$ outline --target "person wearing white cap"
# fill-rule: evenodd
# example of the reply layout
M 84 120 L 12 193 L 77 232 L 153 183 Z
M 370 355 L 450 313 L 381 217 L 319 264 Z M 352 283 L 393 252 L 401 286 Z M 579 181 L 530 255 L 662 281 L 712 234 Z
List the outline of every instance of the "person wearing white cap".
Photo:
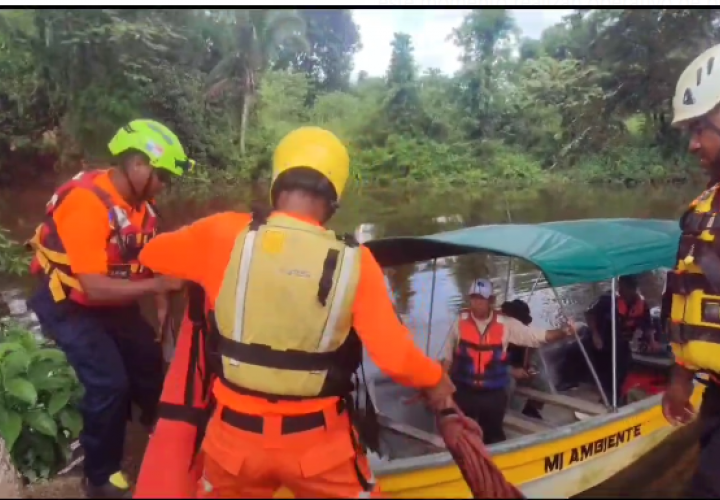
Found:
M 575 326 L 571 321 L 567 328 L 552 330 L 544 330 L 525 325 L 516 319 L 504 315 L 494 309 L 495 297 L 492 283 L 486 279 L 475 279 L 468 292 L 469 308 L 461 311 L 450 333 L 442 363 L 456 386 L 455 402 L 466 415 L 476 420 L 482 428 L 486 445 L 505 440 L 503 421 L 508 402 L 508 388 L 513 377 L 526 379 L 529 375 L 522 368 L 510 368 L 507 358 L 507 348 L 510 343 L 525 347 L 536 348 L 545 343 L 556 341 L 573 334 Z

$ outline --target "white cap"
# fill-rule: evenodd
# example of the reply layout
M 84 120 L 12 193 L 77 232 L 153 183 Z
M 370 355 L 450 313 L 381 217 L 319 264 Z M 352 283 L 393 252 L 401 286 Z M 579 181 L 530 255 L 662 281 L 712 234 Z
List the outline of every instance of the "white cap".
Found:
M 478 295 L 486 299 L 488 299 L 494 295 L 493 285 L 489 280 L 485 279 L 477 279 L 473 281 L 473 282 L 468 292 L 468 296 Z

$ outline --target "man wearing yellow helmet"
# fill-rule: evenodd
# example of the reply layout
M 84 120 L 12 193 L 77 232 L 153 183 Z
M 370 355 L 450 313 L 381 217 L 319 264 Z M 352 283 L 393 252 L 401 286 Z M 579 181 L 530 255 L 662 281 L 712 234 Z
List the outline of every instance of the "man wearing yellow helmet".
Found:
M 165 125 L 149 120 L 134 120 L 117 132 L 108 147 L 120 166 L 114 169 L 81 172 L 57 190 L 47 205 L 45 219 L 28 244 L 35 252 L 30 271 L 40 277 L 40 285 L 29 301 L 45 332 L 64 351 L 85 389 L 81 409 L 85 424 L 80 439 L 85 455 L 86 491 L 91 498 L 117 497 L 129 494 L 129 485 L 120 471 L 129 401 L 135 402 L 143 411 L 142 421 L 149 429 L 154 423 L 163 380 L 162 352 L 153 328 L 141 315 L 137 299 L 148 294 L 164 297 L 166 292 L 180 288 L 181 282 L 172 278 L 155 277 L 137 261 L 137 257 L 144 244 L 156 235 L 157 215 L 152 200 L 173 175 L 181 175 L 192 167 L 192 161 L 188 160 L 177 137 Z
M 399 322 L 385 286 L 384 275 L 371 253 L 350 237 L 338 235 L 322 226 L 336 211 L 349 174 L 349 158 L 346 148 L 331 132 L 315 127 L 302 127 L 282 139 L 274 154 L 271 192 L 272 213 L 221 213 L 152 240 L 139 256 L 142 263 L 162 273 L 196 283 L 191 289 L 188 314 L 180 333 L 176 353 L 165 382 L 158 425 L 147 449 L 134 497 L 270 498 L 283 485 L 300 498 L 359 498 L 379 495 L 363 449 L 377 449 L 377 423 L 370 403 L 362 416 L 352 401 L 353 377 L 362 362 L 363 344 L 378 367 L 401 384 L 422 389 L 429 404 L 437 410 L 450 406 L 454 388 L 438 363 L 425 356 Z M 187 474 L 198 446 L 202 451 L 202 476 Z M 211 396 L 205 393 L 212 382 Z
M 663 413 L 674 426 L 691 421 L 695 411 L 690 401 L 695 373 L 704 371 L 710 375 L 700 410 L 701 444 L 700 460 L 687 496 L 693 498 L 720 498 L 720 477 L 717 473 L 717 462 L 720 458 L 720 362 L 720 262 L 718 240 L 720 225 L 720 197 L 717 190 L 720 185 L 720 44 L 706 51 L 693 61 L 680 76 L 673 101 L 673 126 L 680 127 L 689 133 L 689 150 L 699 158 L 701 166 L 708 172 L 710 180 L 705 191 L 689 205 L 680 222 L 682 232 L 675 269 L 669 273 L 663 303 L 663 316 L 670 319 L 669 326 L 671 342 L 676 362 L 671 380 L 663 398 Z

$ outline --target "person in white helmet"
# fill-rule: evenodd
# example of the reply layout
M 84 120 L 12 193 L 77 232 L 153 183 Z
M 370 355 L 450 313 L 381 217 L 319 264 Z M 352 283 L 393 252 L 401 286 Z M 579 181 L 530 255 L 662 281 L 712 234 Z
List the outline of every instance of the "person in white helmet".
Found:
M 700 438 L 700 459 L 686 496 L 690 498 L 720 498 L 720 476 L 717 472 L 717 463 L 720 458 L 720 361 L 720 232 L 720 197 L 717 191 L 720 184 L 720 45 L 716 45 L 703 53 L 688 66 L 679 78 L 673 100 L 673 125 L 689 133 L 689 152 L 698 157 L 701 166 L 708 174 L 709 182 L 705 190 L 689 206 L 679 222 L 682 230 L 675 269 L 668 274 L 663 303 L 663 317 L 670 320 L 668 328 L 676 364 L 662 402 L 664 416 L 672 425 L 679 425 L 689 422 L 694 416 L 695 410 L 690 400 L 693 390 L 695 373 L 704 372 L 710 375 L 699 412 Z

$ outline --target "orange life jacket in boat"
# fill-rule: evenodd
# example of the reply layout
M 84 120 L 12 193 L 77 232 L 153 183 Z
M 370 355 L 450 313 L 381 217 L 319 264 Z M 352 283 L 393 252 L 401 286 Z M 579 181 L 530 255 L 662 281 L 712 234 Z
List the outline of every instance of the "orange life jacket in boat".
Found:
M 480 332 L 469 310 L 462 310 L 459 315 L 458 322 L 459 338 L 456 346 L 450 371 L 450 377 L 456 385 L 474 388 L 498 389 L 507 387 L 511 380 L 508 363 L 503 341 L 505 333 L 505 328 L 501 321 L 503 316 L 495 311 L 491 320 L 484 332 Z
M 60 302 L 67 298 L 84 305 L 108 305 L 89 301 L 79 282 L 72 272 L 69 260 L 53 219 L 53 214 L 70 192 L 77 188 L 86 189 L 94 193 L 108 210 L 111 229 L 111 235 L 107 242 L 108 277 L 124 279 L 143 279 L 151 276 L 151 272 L 142 266 L 137 259 L 140 252 L 144 246 L 157 232 L 157 213 L 152 203 L 146 201 L 146 210 L 142 227 L 137 227 L 131 223 L 125 210 L 113 203 L 111 196 L 95 184 L 94 180 L 106 171 L 97 170 L 80 173 L 58 188 L 46 206 L 46 220 L 38 226 L 34 235 L 26 244 L 36 252 L 30 264 L 30 273 L 38 275 L 43 275 L 47 277 L 50 290 L 55 301 Z
M 616 305 L 619 319 L 619 330 L 626 333 L 632 333 L 639 327 L 643 317 L 646 313 L 645 308 L 647 307 L 645 301 L 641 298 L 637 298 L 631 307 L 629 307 L 626 301 L 621 297 L 617 297 Z

